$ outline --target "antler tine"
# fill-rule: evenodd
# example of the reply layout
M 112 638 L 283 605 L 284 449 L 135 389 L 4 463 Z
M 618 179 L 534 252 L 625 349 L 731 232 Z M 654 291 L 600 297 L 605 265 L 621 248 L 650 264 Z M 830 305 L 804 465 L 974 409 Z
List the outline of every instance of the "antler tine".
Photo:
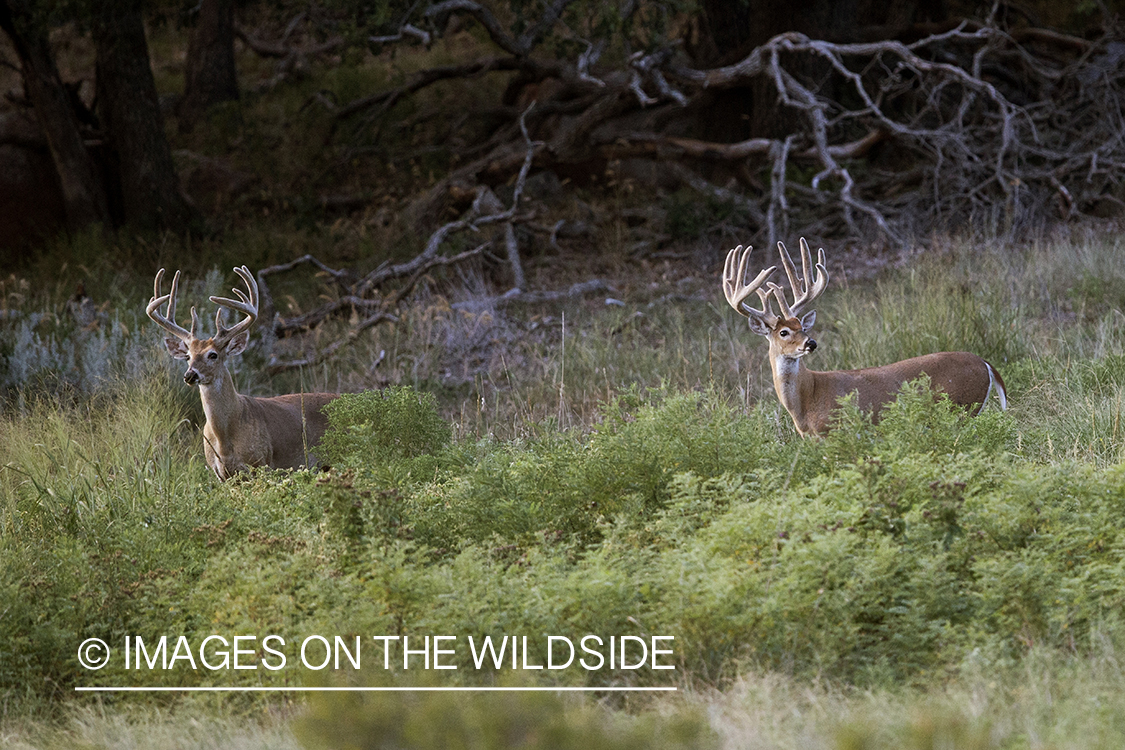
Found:
M 187 342 L 194 338 L 195 329 L 194 324 L 191 331 L 186 330 L 175 323 L 175 315 L 178 290 L 179 270 L 175 273 L 172 281 L 170 293 L 166 295 L 161 295 L 161 287 L 165 269 L 161 268 L 156 275 L 154 282 L 154 294 L 146 307 L 146 314 L 161 327 L 181 340 Z M 159 306 L 168 302 L 166 315 L 160 315 Z
M 228 339 L 238 334 L 252 326 L 258 316 L 258 289 L 255 279 L 247 267 L 244 265 L 233 269 L 246 285 L 249 297 L 236 287 L 232 289 L 239 300 L 222 297 L 212 296 L 208 299 L 220 307 L 220 311 L 216 315 L 217 337 Z M 226 308 L 243 313 L 246 317 L 227 330 L 221 327 L 221 308 Z
M 786 301 L 784 294 L 784 289 L 771 281 L 768 285 L 768 292 L 764 293 L 766 299 L 771 293 L 777 301 L 781 318 L 788 320 L 796 316 Z
M 803 280 L 807 280 L 808 272 L 808 262 L 804 255 L 802 255 L 802 276 L 797 275 L 794 264 L 783 242 L 779 241 L 778 244 L 779 256 L 795 298 L 803 289 Z
M 766 285 L 767 289 L 760 288 L 755 291 L 762 303 L 763 311 L 766 311 L 767 315 L 772 316 L 770 324 L 771 326 L 775 324 L 780 317 L 773 312 L 770 301 L 770 297 L 773 289 L 777 287 L 772 282 Z
M 157 273 L 154 282 L 154 293 L 145 312 L 147 313 L 149 309 L 155 309 L 165 301 L 169 301 L 168 311 L 165 317 L 174 319 L 175 315 L 175 301 L 179 276 L 179 271 L 177 271 L 172 282 L 171 291 L 169 295 L 161 295 L 161 287 L 165 269 L 161 268 Z
M 829 280 L 826 264 L 824 248 L 818 249 L 818 261 L 815 267 L 816 275 L 810 288 L 809 281 L 810 275 L 811 251 L 805 239 L 801 237 L 800 242 L 802 269 L 802 277 L 797 276 L 795 267 L 783 243 L 778 241 L 779 254 L 793 293 L 794 301 L 792 305 L 787 305 L 784 300 L 784 291 L 772 284 L 771 289 L 777 299 L 785 317 L 795 317 L 799 315 L 824 292 Z
M 181 271 L 177 270 L 174 275 L 171 285 L 167 310 L 165 317 L 174 322 L 176 318 L 176 309 L 178 297 L 178 283 Z M 159 287 L 160 281 L 160 276 L 164 271 L 161 269 L 155 286 Z
M 724 267 L 723 278 L 724 293 L 729 304 L 742 315 L 756 318 L 771 326 L 777 322 L 777 318 L 766 300 L 760 287 L 775 270 L 777 266 L 772 266 L 763 270 L 747 285 L 746 280 L 747 266 L 753 246 L 747 246 L 744 252 L 740 244 L 728 253 Z M 763 309 L 759 310 L 745 304 L 745 298 L 755 291 L 763 302 Z

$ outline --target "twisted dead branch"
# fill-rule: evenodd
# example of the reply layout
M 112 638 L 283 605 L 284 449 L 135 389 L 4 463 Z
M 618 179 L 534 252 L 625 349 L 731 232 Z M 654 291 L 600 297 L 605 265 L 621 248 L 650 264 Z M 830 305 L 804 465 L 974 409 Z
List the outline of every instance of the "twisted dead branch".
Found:
M 479 24 L 502 55 L 481 61 L 420 71 L 399 87 L 360 99 L 336 111 L 340 120 L 377 105 L 383 109 L 426 86 L 453 79 L 515 71 L 527 83 L 556 78 L 555 94 L 541 99 L 528 124 L 544 141 L 534 156 L 537 168 L 558 169 L 635 157 L 669 163 L 668 173 L 695 191 L 741 206 L 749 229 L 771 239 L 800 230 L 901 243 L 914 235 L 972 225 L 1000 234 L 1025 232 L 1049 220 L 1065 220 L 1121 204 L 1125 141 L 1125 45 L 1109 36 L 1092 41 L 1037 27 L 1002 28 L 987 20 L 899 29 L 902 38 L 839 44 L 789 32 L 772 38 L 732 65 L 698 70 L 676 44 L 627 55 L 622 64 L 595 69 L 609 40 L 569 35 L 587 47 L 574 60 L 533 58 L 529 55 L 567 10 L 568 0 L 555 0 L 523 36 L 512 35 L 485 6 L 470 0 L 450 0 L 420 10 L 420 20 L 435 39 L 449 15 L 462 14 Z M 708 104 L 716 91 L 760 91 L 764 82 L 789 132 L 753 133 L 730 143 L 682 137 L 700 116 L 715 116 Z M 453 172 L 409 209 L 413 216 L 434 215 L 452 186 L 492 184 L 511 178 L 524 164 L 512 130 L 500 128 L 484 153 Z
M 776 138 L 770 146 L 773 162 L 769 200 L 775 215 L 792 213 L 784 204 L 787 159 L 813 160 L 820 168 L 809 185 L 821 194 L 826 181 L 835 182 L 836 206 L 854 237 L 866 234 L 856 221 L 860 213 L 884 235 L 894 239 L 899 232 L 955 226 L 982 219 L 1003 233 L 1031 227 L 1057 195 L 1063 220 L 1079 211 L 1076 206 L 1116 187 L 1125 149 L 1120 123 L 1124 110 L 1119 66 L 1092 77 L 1092 47 L 1058 34 L 1022 34 L 1022 38 L 1052 42 L 1081 56 L 1064 65 L 1019 44 L 1014 35 L 984 26 L 971 32 L 959 27 L 907 45 L 893 40 L 856 44 L 835 44 L 789 33 L 776 37 L 733 66 L 706 71 L 670 67 L 669 76 L 683 85 L 709 89 L 737 88 L 762 75 L 774 83 L 780 105 L 802 115 L 801 132 L 786 136 L 805 148 L 791 154 Z M 861 164 L 862 176 L 850 164 L 877 148 L 910 166 L 908 170 L 871 169 L 871 163 Z M 1025 63 L 1021 74 L 1003 86 L 985 75 L 990 67 L 1014 54 Z M 799 59 L 818 61 L 832 72 L 819 81 L 797 75 Z M 895 196 L 891 187 L 921 167 L 921 186 L 910 194 Z M 1106 157 L 1114 165 L 1085 169 Z M 848 139 L 865 129 L 868 134 L 857 140 Z
M 233 28 L 234 35 L 250 49 L 261 57 L 278 59 L 273 76 L 254 87 L 259 91 L 272 89 L 288 78 L 296 71 L 306 66 L 309 59 L 335 52 L 347 43 L 344 37 L 336 35 L 322 42 L 304 46 L 293 46 L 287 41 L 293 32 L 305 19 L 306 14 L 301 13 L 291 20 L 279 41 L 262 40 L 253 32 L 237 24 Z
M 525 153 L 514 187 L 510 207 L 504 208 L 492 192 L 482 188 L 468 213 L 460 219 L 444 224 L 430 235 L 421 253 L 402 263 L 384 263 L 360 278 L 345 270 L 332 268 L 315 257 L 307 254 L 290 262 L 261 269 L 257 274 L 262 319 L 272 321 L 267 347 L 278 339 L 309 331 L 333 317 L 359 317 L 344 333 L 322 348 L 303 356 L 284 358 L 271 354 L 269 370 L 274 373 L 322 363 L 356 341 L 363 332 L 377 325 L 399 322 L 399 312 L 419 282 L 436 268 L 457 265 L 479 256 L 494 244 L 494 239 L 487 239 L 472 249 L 451 255 L 440 252 L 454 236 L 464 232 L 478 233 L 490 226 L 500 225 L 514 282 L 509 292 L 487 302 L 496 309 L 517 301 L 529 303 L 551 301 L 583 295 L 606 287 L 600 280 L 584 285 L 576 285 L 565 291 L 527 291 L 515 229 L 535 216 L 531 213 L 520 213 L 520 205 L 535 153 L 543 144 L 530 138 L 525 120 L 534 104 L 520 116 L 519 124 L 524 139 Z M 310 311 L 287 318 L 277 314 L 268 278 L 308 265 L 332 278 L 339 296 Z

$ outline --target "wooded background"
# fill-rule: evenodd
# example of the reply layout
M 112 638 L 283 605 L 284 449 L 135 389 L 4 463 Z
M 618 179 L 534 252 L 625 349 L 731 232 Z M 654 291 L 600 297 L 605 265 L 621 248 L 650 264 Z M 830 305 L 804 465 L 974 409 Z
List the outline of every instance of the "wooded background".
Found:
M 583 0 L 234 2 L 0 0 L 0 25 L 8 43 L 0 52 L 7 87 L 0 122 L 0 243 L 11 249 L 91 226 L 207 237 L 272 214 L 297 212 L 305 223 L 363 222 L 388 211 L 423 237 L 459 219 L 436 243 L 490 215 L 503 234 L 514 287 L 527 287 L 518 257 L 533 245 L 571 240 L 597 252 L 590 228 L 597 215 L 560 217 L 540 204 L 582 190 L 585 203 L 626 184 L 636 222 L 653 225 L 638 252 L 658 251 L 679 235 L 708 232 L 719 222 L 742 241 L 766 242 L 798 235 L 895 248 L 935 232 L 982 230 L 994 236 L 1015 236 L 1085 216 L 1117 216 L 1122 209 L 1124 45 L 1118 14 L 1123 2 L 963 2 L 956 0 Z M 303 99 L 275 127 L 304 127 L 302 149 L 263 157 L 283 143 L 245 137 L 248 122 L 267 104 L 295 92 Z M 685 228 L 666 212 L 658 223 L 643 211 L 669 195 L 718 208 Z

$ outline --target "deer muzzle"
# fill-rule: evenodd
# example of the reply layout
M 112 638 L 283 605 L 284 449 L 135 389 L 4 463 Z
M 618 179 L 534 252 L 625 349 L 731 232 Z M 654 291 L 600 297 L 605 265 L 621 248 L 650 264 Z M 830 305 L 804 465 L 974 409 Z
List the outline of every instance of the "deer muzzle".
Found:
M 189 385 L 194 385 L 199 382 L 200 376 L 198 372 L 192 368 L 189 368 L 185 373 L 183 377 L 185 383 Z
M 806 351 L 812 353 L 817 347 L 817 342 L 811 338 L 806 341 L 805 348 Z

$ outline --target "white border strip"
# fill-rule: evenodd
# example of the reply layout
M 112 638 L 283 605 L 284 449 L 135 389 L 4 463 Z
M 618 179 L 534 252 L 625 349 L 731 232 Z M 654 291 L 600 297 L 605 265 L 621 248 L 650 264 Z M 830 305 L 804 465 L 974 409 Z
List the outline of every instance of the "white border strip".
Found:
M 75 692 L 671 692 L 678 691 L 678 687 L 628 687 L 616 686 L 594 687 L 411 687 L 344 687 L 340 686 L 314 687 L 264 686 L 260 687 L 219 686 L 213 687 L 110 686 L 74 687 Z

